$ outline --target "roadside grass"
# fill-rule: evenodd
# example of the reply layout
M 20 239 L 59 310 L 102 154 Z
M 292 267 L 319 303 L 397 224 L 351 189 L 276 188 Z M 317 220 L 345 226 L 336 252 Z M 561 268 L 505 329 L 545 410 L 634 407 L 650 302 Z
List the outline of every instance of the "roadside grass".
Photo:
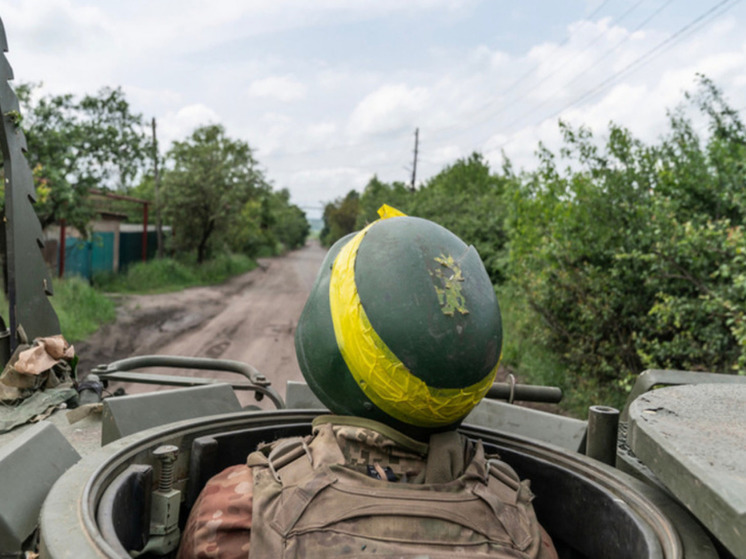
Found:
M 59 319 L 61 333 L 69 343 L 73 343 L 84 339 L 103 325 L 114 320 L 116 316 L 116 306 L 113 300 L 92 288 L 88 282 L 80 277 L 73 276 L 65 279 L 53 279 L 53 289 L 54 295 L 49 299 Z M 8 299 L 3 296 L 0 300 L 0 315 L 7 325 L 9 324 Z
M 194 286 L 218 284 L 233 276 L 252 270 L 258 265 L 255 261 L 243 255 L 222 255 L 199 266 L 194 262 L 182 262 L 171 259 L 153 260 L 131 266 L 126 273 L 95 275 L 93 287 L 86 279 L 75 276 L 52 280 L 54 295 L 49 298 L 59 319 L 61 332 L 68 342 L 75 343 L 85 339 L 105 324 L 113 321 L 116 317 L 116 301 L 106 293 L 148 294 L 174 291 Z M 0 317 L 8 324 L 8 303 L 6 297 L 0 297 Z
M 109 298 L 92 288 L 86 280 L 78 277 L 71 277 L 61 280 L 53 280 L 54 295 L 50 299 L 59 319 L 62 333 L 68 342 L 73 343 L 84 339 L 103 325 L 114 320 L 116 316 L 115 303 Z
M 209 285 L 221 283 L 231 277 L 254 269 L 257 265 L 255 261 L 245 255 L 225 254 L 198 265 L 194 261 L 166 258 L 137 263 L 129 267 L 126 272 L 118 274 L 97 274 L 94 278 L 94 284 L 98 290 L 108 293 L 164 293 L 201 285 Z

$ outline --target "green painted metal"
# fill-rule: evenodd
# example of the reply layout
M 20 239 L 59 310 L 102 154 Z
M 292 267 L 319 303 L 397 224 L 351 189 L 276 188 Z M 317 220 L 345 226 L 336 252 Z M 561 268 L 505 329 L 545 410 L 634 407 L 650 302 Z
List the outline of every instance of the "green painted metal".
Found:
M 500 312 L 492 286 L 476 251 L 444 228 L 426 220 L 410 217 L 396 217 L 378 222 L 370 228 L 360 244 L 355 265 L 355 281 L 361 303 L 375 331 L 411 372 L 433 388 L 459 388 L 472 385 L 481 380 L 498 364 L 502 339 Z M 324 405 L 336 413 L 367 417 L 386 423 L 417 437 L 425 436 L 430 430 L 417 428 L 391 417 L 373 404 L 357 385 L 337 347 L 329 305 L 329 288 L 332 266 L 341 249 L 355 235 L 348 235 L 336 243 L 328 252 L 299 321 L 296 333 L 296 351 L 301 369 L 308 384 Z
M 286 397 L 285 399 L 287 408 L 300 410 L 304 409 L 311 410 L 325 410 L 324 406 L 309 387 L 307 383 L 295 381 L 288 381 L 286 388 Z
M 156 426 L 182 420 L 240 411 L 241 407 L 235 394 L 228 384 L 214 384 L 209 385 L 110 398 L 105 399 L 103 403 L 101 444 L 103 446 L 121 438 Z
M 114 272 L 114 232 L 97 232 L 92 235 L 91 242 L 92 247 L 91 254 L 91 273 L 102 272 Z
M 476 425 L 506 433 L 510 433 L 538 441 L 542 441 L 575 452 L 580 452 L 584 445 L 587 428 L 587 422 L 569 417 L 560 416 L 536 410 L 499 401 L 483 399 L 465 419 L 464 423 L 468 425 Z
M 7 285 L 9 304 L 10 349 L 14 350 L 18 343 L 18 334 L 22 331 L 29 340 L 42 336 L 60 334 L 59 322 L 48 298 L 52 293 L 51 277 L 42 257 L 43 240 L 41 227 L 32 205 L 36 197 L 31 171 L 23 153 L 26 148 L 26 139 L 20 127 L 21 117 L 18 100 L 8 81 L 13 79 L 13 72 L 4 54 L 0 58 L 0 147 L 2 151 L 5 180 L 5 244 L 3 248 L 7 265 Z M 0 43 L 3 53 L 8 50 L 4 28 L 0 20 Z
M 626 422 L 628 418 L 630 405 L 640 396 L 656 387 L 667 386 L 705 383 L 746 384 L 746 376 L 691 371 L 650 369 L 643 372 L 638 376 L 628 397 L 627 402 L 620 416 L 620 421 Z
M 92 268 L 91 264 L 92 258 L 92 242 L 82 239 L 68 237 L 65 240 L 65 263 L 64 276 L 67 277 L 77 276 L 85 279 L 90 280 L 92 276 Z
M 746 559 L 746 412 L 743 407 L 746 400 L 746 385 L 722 383 L 664 387 L 642 395 L 630 405 L 627 441 L 637 457 L 645 463 L 672 494 L 676 496 L 729 550 L 737 559 Z
M 584 557 L 692 559 L 715 559 L 717 555 L 700 527 L 666 495 L 608 467 L 579 454 L 512 435 L 467 425 L 460 429 L 466 435 L 496 445 L 495 450 L 530 474 L 538 495 L 533 504 L 541 511 L 540 520 Z M 99 521 L 103 494 L 126 467 L 133 465 L 157 468 L 152 451 L 160 445 L 177 445 L 180 453 L 174 466 L 175 488 L 185 490 L 191 481 L 189 472 L 195 440 L 210 436 L 228 438 L 231 444 L 243 447 L 239 460 L 254 448 L 243 443 L 272 440 L 276 431 L 292 426 L 308 426 L 318 412 L 283 410 L 271 412 L 231 414 L 170 424 L 132 435 L 104 447 L 67 472 L 50 493 L 41 514 L 41 539 L 40 554 L 42 559 L 126 557 L 128 553 L 117 540 L 103 533 Z M 570 512 L 564 507 L 578 499 L 584 505 Z M 615 524 L 607 523 L 611 509 L 617 510 Z M 118 512 L 130 518 L 139 513 L 133 509 Z M 635 554 L 638 548 L 646 550 L 646 554 Z
M 616 462 L 619 418 L 619 412 L 616 408 L 605 406 L 596 405 L 590 407 L 589 411 L 586 449 L 586 455 L 609 465 L 614 466 Z
M 56 428 L 48 422 L 41 422 L 24 430 L 0 448 L 0 487 L 0 557 L 21 556 L 22 545 L 35 529 L 42 504 L 52 486 L 63 473 L 80 459 L 79 455 Z
M 366 415 L 383 422 L 393 419 L 376 408 L 360 389 L 348 369 L 338 349 L 334 335 L 329 303 L 329 287 L 330 273 L 334 260 L 344 245 L 354 236 L 349 235 L 339 240 L 330 248 L 321 265 L 320 270 L 298 322 L 295 338 L 296 353 L 304 378 L 313 392 L 326 407 L 342 415 Z
M 120 232 L 119 257 L 119 265 L 120 271 L 126 270 L 132 264 L 142 261 L 142 232 L 125 232 Z M 157 250 L 157 234 L 155 231 L 147 232 L 147 258 L 150 259 L 154 258 Z
M 141 382 L 151 384 L 158 384 L 182 386 L 195 386 L 211 383 L 211 379 L 193 379 L 193 382 L 183 381 L 184 377 L 174 377 L 170 376 L 137 374 L 123 375 L 124 372 L 151 367 L 162 367 L 219 371 L 235 373 L 241 375 L 249 381 L 250 385 L 243 384 L 237 385 L 240 389 L 255 390 L 257 401 L 265 396 L 269 398 L 278 409 L 285 408 L 284 400 L 270 385 L 270 381 L 254 367 L 246 363 L 234 360 L 179 356 L 158 355 L 132 357 L 113 362 L 107 365 L 100 365 L 91 371 L 103 380 L 125 380 L 129 382 Z
M 448 230 L 430 221 L 414 217 L 396 217 L 378 222 L 370 228 L 359 247 L 355 270 L 355 280 L 362 305 L 374 329 L 391 350 L 413 374 L 434 388 L 461 388 L 480 382 L 496 366 L 501 352 L 502 336 L 501 317 L 493 287 L 477 252 Z
M 96 272 L 114 272 L 114 232 L 94 232 L 89 239 L 66 238 L 65 247 L 65 277 L 78 276 L 90 280 Z

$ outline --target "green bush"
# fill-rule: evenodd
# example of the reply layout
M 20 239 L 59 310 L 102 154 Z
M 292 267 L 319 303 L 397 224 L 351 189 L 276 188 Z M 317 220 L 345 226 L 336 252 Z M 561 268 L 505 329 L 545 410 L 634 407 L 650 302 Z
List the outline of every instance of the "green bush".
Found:
M 241 274 L 256 268 L 256 262 L 247 256 L 235 254 L 222 254 L 215 258 L 205 262 L 200 266 L 196 267 L 194 270 L 200 284 L 207 285 L 220 283 L 228 279 L 233 276 Z
M 134 264 L 128 268 L 126 272 L 117 275 L 109 274 L 95 276 L 94 283 L 101 291 L 128 293 L 153 293 L 173 291 L 193 286 L 221 283 L 231 277 L 251 270 L 256 267 L 256 262 L 245 255 L 223 254 L 197 265 L 194 254 L 182 261 L 169 258 L 151 260 Z
M 613 122 L 602 139 L 584 127 L 575 128 L 559 123 L 564 140 L 557 154 L 539 145 L 537 168 L 516 175 L 507 161 L 500 173 L 493 173 L 479 154 L 454 162 L 414 192 L 399 184 L 386 184 L 373 177 L 360 197 L 355 191 L 325 207 L 323 241 L 328 243 L 374 219 L 379 204 L 388 202 L 408 214 L 427 218 L 443 225 L 477 248 L 499 293 L 505 324 L 504 364 L 530 382 L 560 385 L 566 392 L 565 408 L 583 416 L 588 403 L 622 406 L 636 376 L 650 367 L 746 374 L 746 127 L 712 82 L 700 76 L 698 89 L 683 106 L 669 113 L 669 130 L 656 142 L 646 144 Z M 710 127 L 702 138 L 688 115 L 692 109 L 704 116 Z
M 59 318 L 62 333 L 67 340 L 72 343 L 84 339 L 98 329 L 101 325 L 113 321 L 117 315 L 114 302 L 104 295 L 98 292 L 86 281 L 77 277 L 72 277 L 53 281 L 54 295 L 50 300 Z
M 746 158 L 746 135 L 736 113 L 727 108 L 712 84 L 704 80 L 698 99 L 699 108 L 710 117 L 711 136 L 703 143 L 680 111 L 672 113 L 670 133 L 656 145 L 645 145 L 621 128 L 611 124 L 605 145 L 599 143 L 587 129 L 574 130 L 563 125 L 564 141 L 559 157 L 542 148 L 539 169 L 525 175 L 512 193 L 509 223 L 510 282 L 523 292 L 535 324 L 527 336 L 556 355 L 571 376 L 570 381 L 579 399 L 606 398 L 599 403 L 620 404 L 638 373 L 647 368 L 668 368 L 718 372 L 746 372 L 746 244 L 743 232 L 746 205 L 743 163 Z
M 117 275 L 95 276 L 93 281 L 102 291 L 119 292 L 146 292 L 150 293 L 170 291 L 198 284 L 199 280 L 192 268 L 173 259 L 165 258 L 135 263 L 128 267 L 126 271 Z

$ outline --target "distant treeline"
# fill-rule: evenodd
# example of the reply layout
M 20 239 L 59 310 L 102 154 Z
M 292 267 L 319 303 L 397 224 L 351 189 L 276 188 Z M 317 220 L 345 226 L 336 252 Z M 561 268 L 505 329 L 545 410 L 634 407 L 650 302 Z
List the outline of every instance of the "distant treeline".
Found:
M 702 76 L 695 94 L 687 94 L 683 105 L 669 113 L 669 128 L 656 144 L 646 144 L 612 122 L 602 140 L 586 128 L 575 129 L 560 122 L 564 143 L 557 154 L 540 145 L 536 170 L 516 172 L 507 160 L 498 171 L 491 169 L 479 153 L 454 162 L 413 192 L 404 183 L 385 183 L 373 176 L 362 193 L 354 192 L 325 206 L 322 242 L 327 244 L 377 218 L 376 210 L 383 203 L 442 224 L 476 247 L 496 288 L 502 306 L 505 325 L 504 364 L 530 380 L 562 385 L 569 397 L 569 407 L 578 412 L 589 403 L 621 405 L 636 376 L 648 367 L 745 374 L 746 370 L 746 130 L 737 112 L 727 105 L 716 85 Z M 707 122 L 700 133 L 693 125 L 690 115 Z

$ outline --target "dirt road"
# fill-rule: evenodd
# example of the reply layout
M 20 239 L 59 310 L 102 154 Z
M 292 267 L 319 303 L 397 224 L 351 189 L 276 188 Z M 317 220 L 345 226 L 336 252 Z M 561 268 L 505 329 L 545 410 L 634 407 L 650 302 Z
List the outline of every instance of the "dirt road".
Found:
M 250 363 L 271 380 L 273 386 L 284 397 L 286 380 L 302 380 L 294 349 L 294 335 L 296 324 L 325 252 L 317 243 L 310 243 L 305 248 L 281 257 L 261 260 L 259 268 L 220 285 L 187 289 L 180 292 L 156 295 L 139 295 L 123 297 L 115 323 L 104 327 L 83 343 L 76 344 L 76 351 L 81 357 L 78 370 L 85 375 L 95 366 L 135 355 L 160 354 L 231 359 Z M 168 373 L 181 375 L 202 374 L 238 381 L 241 377 L 228 373 L 212 373 L 153 369 L 147 372 Z M 128 394 L 164 388 L 133 384 L 124 386 Z M 239 395 L 243 404 L 255 403 L 249 392 Z

